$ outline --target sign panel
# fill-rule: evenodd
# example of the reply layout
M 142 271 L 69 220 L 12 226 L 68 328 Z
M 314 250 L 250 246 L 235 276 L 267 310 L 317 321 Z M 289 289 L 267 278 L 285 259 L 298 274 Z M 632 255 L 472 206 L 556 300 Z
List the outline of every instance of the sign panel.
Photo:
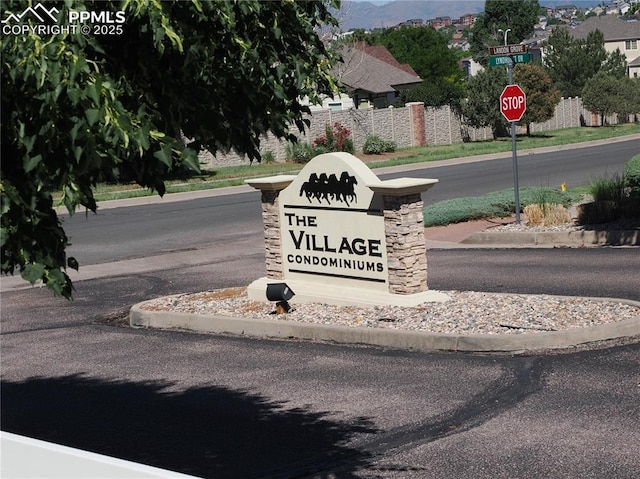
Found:
M 522 89 L 516 84 L 506 86 L 500 96 L 500 109 L 502 114 L 508 121 L 515 122 L 520 121 L 526 110 L 526 95 Z
M 508 66 L 513 60 L 513 63 L 530 63 L 530 53 L 524 53 L 522 54 L 516 54 L 509 56 L 493 56 L 489 57 L 489 66 Z
M 508 55 L 519 54 L 526 53 L 527 49 L 526 45 L 518 44 L 514 45 L 505 45 L 493 47 L 488 48 L 491 56 Z
M 366 282 L 368 287 L 388 291 L 388 279 L 386 241 L 381 198 L 365 185 L 379 182 L 377 176 L 361 161 L 349 154 L 331 153 L 317 156 L 306 165 L 291 184 L 281 192 L 279 197 L 283 271 L 285 279 L 294 278 L 326 285 L 328 280 L 347 286 L 355 282 Z

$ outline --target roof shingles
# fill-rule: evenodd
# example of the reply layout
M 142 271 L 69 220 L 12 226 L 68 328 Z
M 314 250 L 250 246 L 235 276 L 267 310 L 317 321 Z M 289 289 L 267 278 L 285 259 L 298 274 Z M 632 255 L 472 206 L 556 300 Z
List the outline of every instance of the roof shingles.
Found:
M 367 91 L 374 94 L 382 94 L 394 92 L 404 86 L 408 87 L 422 82 L 422 80 L 410 66 L 401 64 L 382 46 L 354 48 L 343 51 L 343 58 L 344 62 L 341 69 L 340 81 L 351 89 Z

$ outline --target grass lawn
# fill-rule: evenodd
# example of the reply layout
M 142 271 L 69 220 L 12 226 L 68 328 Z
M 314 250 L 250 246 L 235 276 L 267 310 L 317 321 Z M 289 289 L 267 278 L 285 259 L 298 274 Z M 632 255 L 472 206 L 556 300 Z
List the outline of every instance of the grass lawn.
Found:
M 496 140 L 448 145 L 430 146 L 402 149 L 392 153 L 379 156 L 356 154 L 373 169 L 383 167 L 429 162 L 485 154 L 511 151 L 512 146 L 510 137 Z M 248 178 L 297 173 L 304 165 L 295 163 L 265 163 L 261 164 L 228 166 L 205 170 L 198 174 L 183 180 L 166 181 L 167 193 L 193 191 L 240 185 Z M 604 139 L 640 133 L 640 124 L 626 124 L 607 127 L 579 127 L 533 134 L 529 136 L 517 136 L 518 151 Z M 134 184 L 98 184 L 94 191 L 96 200 L 101 201 L 154 195 L 154 192 Z M 57 195 L 58 200 L 62 195 Z

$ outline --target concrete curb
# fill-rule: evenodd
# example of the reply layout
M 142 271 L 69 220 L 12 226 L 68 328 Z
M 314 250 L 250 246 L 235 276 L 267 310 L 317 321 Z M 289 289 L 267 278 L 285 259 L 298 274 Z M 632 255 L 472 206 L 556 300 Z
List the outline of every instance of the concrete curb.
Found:
M 250 319 L 225 316 L 145 310 L 143 306 L 150 301 L 135 304 L 130 311 L 130 326 L 141 328 L 173 329 L 261 338 L 295 339 L 333 342 L 343 344 L 359 344 L 405 350 L 424 352 L 446 351 L 455 352 L 481 352 L 520 353 L 541 350 L 564 349 L 595 342 L 631 337 L 640 336 L 640 316 L 624 321 L 559 331 L 497 335 L 465 335 L 373 328 L 358 328 L 336 325 L 328 325 L 279 320 Z M 600 301 L 615 301 L 640 307 L 640 302 L 609 298 L 589 298 Z
M 576 231 L 540 232 L 495 232 L 485 231 L 473 233 L 459 243 L 467 245 L 477 244 L 484 245 L 492 244 L 499 245 L 519 245 L 528 244 L 544 246 L 559 245 L 575 247 L 596 246 L 640 246 L 640 230 L 599 231 L 595 230 L 574 230 Z

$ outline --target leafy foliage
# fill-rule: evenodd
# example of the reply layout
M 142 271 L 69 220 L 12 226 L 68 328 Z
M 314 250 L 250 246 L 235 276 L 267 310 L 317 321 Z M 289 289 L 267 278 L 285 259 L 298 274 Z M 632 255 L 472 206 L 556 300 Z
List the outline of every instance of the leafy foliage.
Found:
M 327 152 L 323 147 L 317 147 L 305 142 L 291 142 L 286 145 L 285 150 L 286 158 L 288 161 L 292 161 L 296 163 L 306 163 L 316 156 Z
M 461 110 L 466 123 L 471 126 L 479 128 L 489 126 L 492 128 L 494 139 L 500 136 L 506 135 L 507 121 L 501 113 L 499 107 L 499 97 L 508 81 L 505 69 L 501 68 L 490 68 L 482 71 L 469 79 L 467 86 L 468 95 L 466 100 L 462 103 Z
M 396 142 L 384 140 L 377 136 L 368 136 L 365 141 L 363 148 L 363 154 L 379 154 L 391 152 L 395 151 L 396 147 Z
M 563 97 L 571 97 L 580 96 L 587 80 L 597 73 L 607 58 L 607 53 L 604 47 L 604 38 L 602 33 L 598 30 L 589 33 L 585 40 L 576 39 L 572 37 L 566 28 L 555 28 L 551 34 L 547 43 L 545 61 L 554 84 L 560 90 Z
M 534 30 L 534 26 L 537 22 L 540 11 L 538 0 L 486 0 L 484 10 L 479 16 L 470 30 L 470 50 L 474 59 L 486 67 L 488 63 L 489 47 L 504 44 L 504 35 L 499 30 L 511 29 L 507 37 L 507 43 L 516 44 L 531 36 Z
M 554 117 L 556 105 L 561 101 L 561 95 L 559 90 L 554 86 L 550 76 L 544 66 L 539 63 L 531 63 L 527 64 L 519 64 L 514 67 L 513 73 L 514 83 L 518 84 L 523 90 L 527 97 L 527 108 L 521 122 L 527 125 L 527 132 L 529 135 L 529 129 L 530 123 L 538 123 L 546 121 Z
M 342 124 L 336 122 L 332 125 L 327 124 L 325 128 L 325 135 L 317 138 L 312 141 L 312 147 L 324 152 L 343 152 L 354 153 L 355 150 L 353 142 L 350 137 L 351 131 Z
M 447 39 L 431 27 L 416 28 L 388 29 L 370 36 L 367 41 L 372 44 L 383 44 L 395 58 L 402 64 L 409 64 L 424 82 L 415 88 L 403 93 L 403 101 L 422 101 L 428 106 L 440 106 L 453 103 L 457 103 L 464 93 L 463 73 L 457 64 L 456 55 L 448 48 Z
M 605 62 L 601 66 L 600 70 L 606 73 L 619 79 L 627 77 L 627 64 L 626 57 L 617 47 L 613 52 L 609 53 Z
M 619 122 L 633 121 L 638 122 L 640 111 L 640 78 L 630 78 L 626 76 L 619 79 L 620 84 L 620 88 L 619 92 L 620 98 L 616 112 L 618 115 Z M 633 114 L 633 118 L 628 118 L 632 116 Z
M 307 95 L 312 101 L 337 89 L 329 72 L 334 59 L 315 31 L 323 25 L 336 23 L 327 7 L 338 7 L 339 1 L 305 2 L 214 1 L 201 2 L 126 0 L 122 4 L 126 19 L 122 35 L 83 35 L 79 29 L 48 36 L 34 34 L 4 35 L 0 40 L 2 56 L 2 182 L 1 191 L 2 233 L 2 273 L 14 273 L 15 268 L 31 283 L 40 280 L 58 294 L 71 299 L 72 285 L 65 268 L 78 268 L 77 260 L 65 256 L 69 241 L 54 210 L 52 191 L 64 191 L 61 203 L 72 213 L 80 206 L 96 211 L 93 189 L 100 178 L 126 176 L 163 194 L 165 177 L 180 167 L 198 170 L 197 152 L 205 148 L 214 153 L 232 149 L 259 160 L 260 136 L 267 131 L 291 140 L 290 123 L 302 130 L 305 126 L 303 115 L 309 109 L 298 101 Z M 112 2 L 68 1 L 60 8 L 60 20 L 67 19 L 70 6 L 75 10 L 104 11 L 119 8 Z M 4 10 L 18 12 L 24 9 L 24 1 L 3 1 Z M 189 139 L 184 145 L 179 132 Z
M 640 154 L 635 156 L 625 164 L 624 171 L 624 176 L 627 186 L 631 189 L 631 194 L 639 198 L 640 198 Z
M 622 81 L 602 71 L 597 73 L 587 81 L 582 93 L 583 104 L 589 111 L 596 112 L 601 116 L 601 124 L 604 124 L 605 117 L 621 110 L 624 96 L 620 89 L 622 86 Z

